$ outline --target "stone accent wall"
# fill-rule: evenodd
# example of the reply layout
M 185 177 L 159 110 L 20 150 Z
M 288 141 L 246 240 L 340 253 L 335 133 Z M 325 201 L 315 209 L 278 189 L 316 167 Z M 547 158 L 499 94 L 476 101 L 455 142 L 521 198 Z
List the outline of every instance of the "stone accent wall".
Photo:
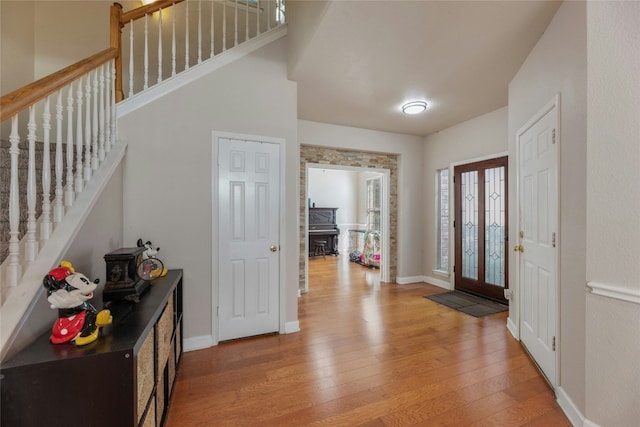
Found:
M 305 213 L 308 197 L 306 193 L 306 167 L 308 163 L 367 168 L 386 169 L 390 171 L 390 237 L 389 260 L 381 260 L 389 265 L 390 279 L 394 283 L 397 272 L 397 227 L 398 161 L 398 155 L 383 153 L 366 152 L 301 145 L 300 150 L 300 244 L 299 275 L 299 290 L 305 291 L 305 257 L 307 256 L 306 245 L 307 236 L 305 231 L 307 219 Z

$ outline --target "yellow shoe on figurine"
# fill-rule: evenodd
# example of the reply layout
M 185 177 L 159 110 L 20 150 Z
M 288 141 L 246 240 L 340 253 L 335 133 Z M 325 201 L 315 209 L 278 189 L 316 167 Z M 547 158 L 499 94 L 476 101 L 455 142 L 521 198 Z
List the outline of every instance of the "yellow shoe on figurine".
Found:
M 105 309 L 100 311 L 97 315 L 96 322 L 97 327 L 102 327 L 106 325 L 111 324 L 113 319 L 110 313 L 110 310 Z
M 80 336 L 78 336 L 75 340 L 75 344 L 79 346 L 86 345 L 93 342 L 97 340 L 99 332 L 99 328 L 96 326 L 95 330 L 89 335 L 84 337 Z

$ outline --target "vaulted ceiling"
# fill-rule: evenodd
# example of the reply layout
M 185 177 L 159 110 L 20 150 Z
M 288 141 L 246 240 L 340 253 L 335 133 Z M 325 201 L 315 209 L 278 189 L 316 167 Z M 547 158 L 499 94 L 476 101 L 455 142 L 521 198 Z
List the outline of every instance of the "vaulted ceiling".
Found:
M 298 115 L 299 119 L 423 136 L 432 133 L 507 105 L 508 85 L 545 29 L 560 5 L 560 1 L 323 1 L 287 0 L 289 50 L 289 77 L 298 84 Z M 430 104 L 424 113 L 412 116 L 403 114 L 400 109 L 402 103 L 415 99 L 424 99 Z

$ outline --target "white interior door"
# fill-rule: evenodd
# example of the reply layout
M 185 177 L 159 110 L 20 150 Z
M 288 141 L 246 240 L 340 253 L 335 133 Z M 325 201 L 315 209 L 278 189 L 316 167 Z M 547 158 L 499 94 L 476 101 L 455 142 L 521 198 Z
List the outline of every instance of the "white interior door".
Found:
M 532 124 L 518 135 L 519 172 L 518 223 L 520 228 L 518 232 L 519 244 L 514 248 L 519 255 L 520 323 L 520 334 L 521 340 L 553 386 L 557 383 L 556 376 L 557 366 L 555 350 L 556 346 L 558 307 L 557 270 L 558 174 L 556 134 L 557 124 L 557 105 L 555 102 L 551 108 L 542 112 Z
M 218 138 L 219 186 L 218 209 L 218 263 L 219 275 L 218 324 L 219 340 L 227 340 L 279 331 L 279 230 L 280 186 L 279 145 L 272 143 L 225 138 Z

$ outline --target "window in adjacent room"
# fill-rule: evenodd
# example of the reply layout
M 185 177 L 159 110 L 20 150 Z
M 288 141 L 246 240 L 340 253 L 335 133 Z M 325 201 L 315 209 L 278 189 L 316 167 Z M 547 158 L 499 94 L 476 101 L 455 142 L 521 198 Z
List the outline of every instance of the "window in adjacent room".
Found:
M 449 267 L 449 169 L 437 170 L 437 198 L 436 202 L 437 210 L 437 245 L 436 252 L 437 256 L 436 265 L 436 270 L 448 275 Z
M 381 187 L 381 177 L 377 177 L 373 178 L 366 179 L 367 199 L 367 226 L 368 230 L 380 231 L 381 229 Z

